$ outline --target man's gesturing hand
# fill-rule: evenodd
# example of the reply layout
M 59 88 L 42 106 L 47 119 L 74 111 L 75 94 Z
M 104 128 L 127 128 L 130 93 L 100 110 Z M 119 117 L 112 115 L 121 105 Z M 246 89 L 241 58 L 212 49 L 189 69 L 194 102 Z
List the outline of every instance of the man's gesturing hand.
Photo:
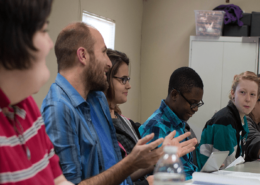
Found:
M 186 133 L 174 138 L 175 134 L 176 136 L 176 131 L 174 131 L 172 132 L 166 136 L 164 142 L 163 141 L 163 146 L 165 146 L 169 145 L 178 147 L 178 156 L 181 157 L 186 154 L 192 152 L 195 148 L 196 143 L 197 145 L 197 139 L 195 138 L 191 139 L 187 141 L 185 141 L 181 143 L 180 142 L 186 138 L 191 134 L 190 132 L 186 132 Z
M 128 157 L 129 157 L 130 160 L 135 167 L 137 169 L 150 167 L 152 165 L 156 164 L 157 160 L 159 159 L 163 152 L 162 150 L 154 150 L 156 147 L 162 143 L 164 139 L 162 138 L 156 140 L 148 144 L 145 144 L 154 138 L 154 134 L 152 133 L 139 140 Z

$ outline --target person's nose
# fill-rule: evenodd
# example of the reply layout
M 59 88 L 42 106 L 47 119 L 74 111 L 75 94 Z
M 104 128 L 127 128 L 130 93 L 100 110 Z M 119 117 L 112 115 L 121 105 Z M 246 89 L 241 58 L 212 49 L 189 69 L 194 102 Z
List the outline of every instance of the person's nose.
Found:
M 129 81 L 127 81 L 126 84 L 126 89 L 131 89 L 131 86 Z
M 48 40 L 50 48 L 51 49 L 52 49 L 54 45 L 52 40 L 49 35 L 48 33 Z
M 248 103 L 251 99 L 250 94 L 248 92 L 246 95 L 246 99 L 245 99 Z
M 191 110 L 195 111 L 194 112 L 194 113 L 198 111 L 198 106 L 197 106 Z
M 110 69 L 112 67 L 112 63 L 108 56 L 106 54 L 107 60 L 107 65 Z

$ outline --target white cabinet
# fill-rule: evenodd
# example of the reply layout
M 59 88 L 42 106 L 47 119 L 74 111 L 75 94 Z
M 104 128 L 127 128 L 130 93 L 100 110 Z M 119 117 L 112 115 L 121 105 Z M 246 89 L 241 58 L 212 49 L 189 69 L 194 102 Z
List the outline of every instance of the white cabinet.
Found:
M 200 142 L 201 133 L 206 123 L 213 115 L 217 111 L 226 106 L 229 100 L 228 96 L 230 91 L 233 78 L 235 74 L 239 74 L 245 71 L 252 71 L 258 74 L 259 48 L 259 37 L 213 37 L 191 36 L 190 39 L 189 66 L 195 70 L 202 78 L 204 85 L 204 91 L 203 100 L 205 104 L 201 107 L 199 109 L 188 122 L 196 134 L 196 136 Z

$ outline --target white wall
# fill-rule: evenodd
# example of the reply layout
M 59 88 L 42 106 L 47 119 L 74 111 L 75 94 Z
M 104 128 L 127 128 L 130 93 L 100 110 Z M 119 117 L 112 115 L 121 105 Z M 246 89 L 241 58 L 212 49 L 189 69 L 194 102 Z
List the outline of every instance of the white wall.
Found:
M 81 21 L 82 10 L 84 10 L 115 20 L 116 26 L 115 49 L 126 53 L 130 59 L 131 71 L 131 80 L 132 88 L 129 93 L 127 104 L 120 106 L 124 115 L 139 122 L 140 118 L 140 64 L 141 36 L 142 13 L 143 9 L 143 4 L 142 0 L 54 0 L 54 2 L 49 20 L 50 21 L 49 32 L 52 39 L 55 42 L 60 31 L 67 25 L 72 22 Z M 34 97 L 39 107 L 41 106 L 42 102 L 48 91 L 50 86 L 55 80 L 57 73 L 57 65 L 54 50 L 52 50 L 47 58 L 47 66 L 49 67 L 51 74 L 49 81 L 44 86 Z

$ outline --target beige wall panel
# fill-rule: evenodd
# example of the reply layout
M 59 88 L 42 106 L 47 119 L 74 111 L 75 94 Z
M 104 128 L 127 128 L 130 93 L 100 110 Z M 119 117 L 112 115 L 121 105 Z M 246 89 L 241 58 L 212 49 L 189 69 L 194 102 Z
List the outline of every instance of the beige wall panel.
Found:
M 132 86 L 131 90 L 129 91 L 127 104 L 120 105 L 120 109 L 122 110 L 122 114 L 136 121 L 140 121 L 140 62 L 141 40 L 142 14 L 143 10 L 143 4 L 142 0 L 81 0 L 82 8 L 87 11 L 115 20 L 116 26 L 115 49 L 126 53 L 130 60 L 130 66 L 131 70 L 130 72 L 131 80 L 130 82 Z
M 141 122 L 143 123 L 160 105 L 161 100 L 166 98 L 168 89 L 168 83 L 171 73 L 176 69 L 183 66 L 188 66 L 189 54 L 189 39 L 190 35 L 195 35 L 195 23 L 194 10 L 211 10 L 221 4 L 225 4 L 225 0 L 150 0 L 146 0 L 144 3 L 142 33 L 141 60 Z M 245 12 L 260 11 L 260 1 L 256 0 L 231 0 L 230 2 L 241 7 Z
M 78 16 L 79 9 L 79 5 L 78 1 L 74 0 L 54 0 L 50 17 L 48 18 L 49 22 L 50 22 L 48 27 L 49 33 L 50 36 L 54 44 L 60 31 L 67 25 L 72 22 L 80 20 L 79 19 L 79 14 Z M 39 108 L 41 108 L 41 103 L 42 105 L 43 100 L 47 94 L 52 83 L 55 81 L 57 73 L 57 66 L 56 57 L 54 51 L 54 47 L 50 52 L 46 59 L 46 64 L 50 71 L 50 77 L 46 84 L 42 87 L 38 93 L 34 95 L 33 96 Z
M 194 21 L 194 9 L 200 5 L 199 1 L 190 1 L 184 0 L 180 1 L 176 0 L 164 0 L 160 1 L 152 0 L 148 0 L 144 5 L 143 23 L 142 32 L 141 69 L 141 122 L 143 122 L 159 107 L 161 100 L 166 98 L 168 89 L 168 82 L 171 74 L 176 68 L 188 65 L 189 39 L 189 35 L 195 34 Z
M 49 32 L 52 39 L 55 42 L 59 32 L 68 24 L 75 21 L 81 21 L 82 9 L 92 13 L 112 19 L 116 21 L 116 26 L 115 49 L 124 52 L 129 56 L 131 65 L 131 80 L 132 88 L 129 93 L 128 97 L 128 101 L 125 105 L 120 106 L 124 115 L 136 121 L 140 121 L 140 62 L 141 40 L 141 28 L 142 20 L 143 2 L 140 0 L 55 0 L 53 6 L 50 18 Z M 39 107 L 41 106 L 42 102 L 48 91 L 50 86 L 55 80 L 57 73 L 57 69 L 56 58 L 53 49 L 47 58 L 47 64 L 51 72 L 51 76 L 47 84 L 34 97 Z

